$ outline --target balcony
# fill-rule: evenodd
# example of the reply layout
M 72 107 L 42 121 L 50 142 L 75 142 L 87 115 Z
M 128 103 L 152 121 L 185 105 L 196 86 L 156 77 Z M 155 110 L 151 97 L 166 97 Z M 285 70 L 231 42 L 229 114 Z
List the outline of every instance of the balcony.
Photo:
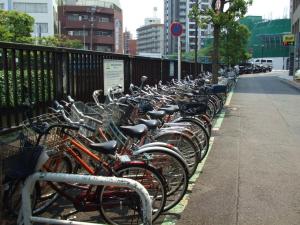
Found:
M 87 21 L 64 21 L 63 26 L 64 29 L 83 29 L 83 28 L 85 24 L 85 29 L 91 29 L 91 22 Z M 94 29 L 99 29 L 110 30 L 114 30 L 114 23 L 112 22 L 94 22 L 93 30 Z

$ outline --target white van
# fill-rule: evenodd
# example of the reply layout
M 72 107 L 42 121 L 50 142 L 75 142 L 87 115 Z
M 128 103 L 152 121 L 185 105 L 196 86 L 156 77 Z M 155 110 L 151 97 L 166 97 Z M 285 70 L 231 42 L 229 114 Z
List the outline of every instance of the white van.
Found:
M 271 59 L 254 59 L 254 64 L 257 65 L 261 65 L 268 68 L 269 71 L 271 72 L 273 68 L 273 60 Z

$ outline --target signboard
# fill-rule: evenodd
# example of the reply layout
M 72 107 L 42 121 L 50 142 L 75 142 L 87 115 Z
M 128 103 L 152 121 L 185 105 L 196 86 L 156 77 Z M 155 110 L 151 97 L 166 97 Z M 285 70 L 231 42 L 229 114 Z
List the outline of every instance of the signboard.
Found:
M 169 65 L 170 67 L 169 75 L 170 77 L 174 77 L 174 68 L 175 70 L 174 66 L 174 62 L 172 60 Z
M 118 60 L 104 59 L 104 95 L 107 95 L 108 91 L 108 89 L 116 86 L 121 85 L 122 87 L 122 92 L 124 92 L 124 61 L 122 60 Z
M 171 25 L 170 30 L 172 35 L 178 37 L 182 35 L 183 31 L 183 27 L 181 23 L 177 22 L 173 22 Z
M 292 34 L 288 34 L 290 35 L 283 35 L 283 43 L 285 46 L 288 45 L 294 45 L 295 41 L 295 36 Z

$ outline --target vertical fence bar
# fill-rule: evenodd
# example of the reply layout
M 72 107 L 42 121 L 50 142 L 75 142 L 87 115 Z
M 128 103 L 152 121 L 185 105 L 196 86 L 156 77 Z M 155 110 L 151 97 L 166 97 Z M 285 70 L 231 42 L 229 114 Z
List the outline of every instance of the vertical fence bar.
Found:
M 16 72 L 17 74 L 16 67 L 16 50 L 14 49 L 12 49 L 12 71 L 13 95 L 13 102 L 12 106 L 16 108 L 17 107 L 19 106 L 18 101 L 18 90 L 17 81 L 17 77 Z M 15 124 L 19 124 L 19 112 L 18 110 L 14 110 L 13 113 L 15 118 Z
M 45 101 L 46 103 L 45 97 L 45 93 L 46 89 L 45 84 L 45 73 L 44 69 L 45 69 L 44 63 L 45 59 L 44 56 L 44 52 L 42 51 L 40 51 L 40 62 L 39 60 L 40 66 L 40 71 L 41 87 L 41 100 L 43 105 L 42 108 L 42 113 L 45 113 L 46 109 L 45 111 Z
M 56 56 L 55 52 L 50 52 L 52 53 L 51 56 L 51 62 L 52 72 L 53 76 L 51 80 L 53 81 L 53 93 L 52 91 L 53 95 L 53 99 L 50 100 L 52 100 L 57 98 L 57 63 Z
M 51 73 L 50 66 L 51 64 L 50 53 L 48 50 L 46 53 L 46 70 L 47 86 L 47 100 L 45 101 L 49 102 L 51 99 Z
M 83 82 L 82 86 L 83 84 L 82 93 L 83 91 L 82 100 L 85 101 L 86 99 L 88 85 L 87 87 L 87 72 L 86 63 L 87 65 L 86 59 L 87 55 L 85 54 L 83 54 L 83 72 L 82 70 L 83 74 L 83 77 L 82 84 Z
M 24 86 L 25 82 L 24 75 L 24 52 L 23 50 L 19 50 L 19 61 L 20 77 L 20 90 L 21 102 L 25 102 L 25 93 Z M 26 119 L 24 113 L 22 113 L 22 120 L 25 120 Z
M 78 96 L 79 100 L 82 100 L 83 92 L 83 88 L 84 86 L 83 81 L 82 77 L 83 79 L 83 55 L 81 54 L 79 54 L 79 58 L 80 68 L 78 75 L 77 75 L 79 79 L 79 82 L 77 84 L 79 87 L 79 94 Z
M 66 73 L 65 75 L 66 77 L 66 91 L 67 95 L 71 95 L 71 82 L 70 67 L 70 60 L 69 56 L 70 57 L 69 53 L 66 52 L 64 55 L 65 61 L 66 71 L 65 69 Z
M 34 83 L 35 99 L 34 101 L 37 105 L 39 102 L 39 88 L 38 71 L 38 60 L 37 51 L 33 51 L 34 59 Z M 37 114 L 39 114 L 39 107 L 37 107 L 36 110 L 37 110 Z
M 70 92 L 73 97 L 75 96 L 74 85 L 74 72 L 75 74 L 74 69 L 75 69 L 74 66 L 74 55 L 75 54 L 71 53 L 71 57 L 70 68 Z
M 7 108 L 9 108 L 11 104 L 10 101 L 10 93 L 9 82 L 8 59 L 8 52 L 6 48 L 4 48 L 2 54 L 3 54 L 2 59 L 3 57 L 3 63 L 4 81 L 4 86 L 5 100 L 5 104 Z M 9 114 L 6 110 L 6 123 L 9 128 L 11 125 L 11 121 L 10 112 Z
M 32 101 L 32 81 L 31 66 L 31 51 L 29 50 L 26 51 L 27 63 L 27 75 L 28 93 L 25 94 L 28 94 L 29 100 Z

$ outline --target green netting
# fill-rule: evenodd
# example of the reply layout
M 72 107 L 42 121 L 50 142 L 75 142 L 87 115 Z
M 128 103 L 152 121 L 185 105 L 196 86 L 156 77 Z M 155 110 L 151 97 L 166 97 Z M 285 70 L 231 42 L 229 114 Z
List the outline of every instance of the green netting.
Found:
M 289 57 L 289 46 L 283 46 L 283 42 L 282 39 L 285 34 L 291 33 L 291 19 L 263 20 L 261 16 L 249 16 L 240 20 L 240 23 L 246 25 L 249 29 L 251 31 L 251 35 L 248 46 L 249 50 L 253 53 L 253 58 L 272 57 Z

